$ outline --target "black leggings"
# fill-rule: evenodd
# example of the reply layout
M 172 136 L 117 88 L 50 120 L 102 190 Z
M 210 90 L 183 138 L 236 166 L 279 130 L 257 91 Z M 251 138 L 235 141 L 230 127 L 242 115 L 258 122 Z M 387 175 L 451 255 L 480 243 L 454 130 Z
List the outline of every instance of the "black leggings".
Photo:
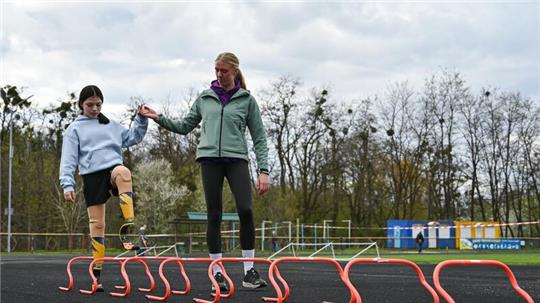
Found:
M 226 177 L 235 200 L 236 206 L 240 221 L 240 241 L 242 250 L 250 250 L 254 249 L 255 243 L 255 231 L 252 207 L 252 195 L 251 182 L 248 165 L 247 161 L 237 161 L 232 163 L 211 163 L 201 162 L 201 169 L 202 179 L 207 207 L 207 217 L 208 221 L 207 230 L 207 240 L 209 253 L 214 254 L 222 252 L 222 247 L 220 230 L 222 218 L 223 206 L 223 199 L 222 195 L 224 179 Z

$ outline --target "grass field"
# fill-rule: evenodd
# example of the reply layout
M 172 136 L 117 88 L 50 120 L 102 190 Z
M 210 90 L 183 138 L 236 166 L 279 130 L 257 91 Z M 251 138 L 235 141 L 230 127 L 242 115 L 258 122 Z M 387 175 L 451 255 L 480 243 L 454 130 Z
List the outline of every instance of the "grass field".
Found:
M 458 253 L 452 254 L 427 252 L 420 254 L 400 254 L 396 253 L 390 254 L 381 254 L 381 257 L 386 258 L 391 258 L 406 259 L 416 263 L 435 264 L 447 260 L 463 259 L 470 260 L 468 259 L 481 260 L 496 260 L 509 265 L 540 265 L 540 252 L 536 252 L 504 253 L 500 252 L 494 253 Z
M 486 260 L 497 260 L 510 265 L 540 265 L 540 249 L 530 249 L 515 251 L 496 251 L 492 252 L 486 251 L 480 251 L 476 252 L 470 251 L 429 249 L 424 251 L 420 254 L 414 250 L 379 249 L 380 256 L 383 258 L 404 259 L 421 264 L 436 264 L 445 260 L 463 259 Z M 34 251 L 33 253 L 27 252 L 12 252 L 9 256 L 67 256 L 92 255 L 89 251 L 74 250 L 72 251 Z M 348 248 L 350 249 L 335 249 L 334 254 L 337 259 L 341 259 L 350 258 L 360 250 Z M 295 252 L 297 257 L 308 257 L 314 250 L 296 250 Z M 374 248 L 357 257 L 362 258 L 373 258 L 377 256 Z M 108 249 L 106 253 L 109 256 L 114 256 L 124 252 L 119 249 Z M 333 257 L 332 252 L 329 250 L 316 254 L 316 257 Z M 256 251 L 256 256 L 265 258 L 271 254 L 267 251 L 261 252 Z M 225 253 L 224 256 L 231 257 L 240 257 L 240 251 L 229 253 Z M 276 257 L 292 256 L 292 251 L 285 251 Z M 205 256 L 204 252 L 197 251 L 192 255 Z M 2 256 L 7 256 L 6 252 L 2 252 Z
M 379 255 L 383 258 L 405 259 L 416 263 L 425 264 L 436 264 L 446 260 L 466 259 L 483 260 L 496 260 L 511 265 L 540 265 L 540 249 L 530 249 L 514 251 L 492 251 L 450 250 L 443 250 L 431 249 L 425 250 L 420 254 L 415 250 L 379 249 Z M 336 249 L 334 252 L 336 258 L 348 258 L 356 254 L 360 250 L 356 249 Z M 371 249 L 359 256 L 359 258 L 372 258 L 376 257 L 376 251 Z M 314 251 L 305 250 L 303 251 L 296 251 L 296 256 L 308 256 Z M 331 251 L 325 251 L 315 255 L 319 257 L 332 257 Z M 292 254 L 284 252 L 277 257 Z

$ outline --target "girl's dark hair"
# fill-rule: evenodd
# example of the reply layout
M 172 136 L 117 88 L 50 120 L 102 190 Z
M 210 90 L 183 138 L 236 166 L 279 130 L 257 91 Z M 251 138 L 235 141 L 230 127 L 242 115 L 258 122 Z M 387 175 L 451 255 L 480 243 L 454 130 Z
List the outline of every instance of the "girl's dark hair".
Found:
M 99 97 L 104 103 L 104 98 L 102 93 L 101 91 L 97 86 L 93 85 L 88 85 L 82 89 L 79 96 L 78 105 L 82 114 L 83 110 L 83 109 L 82 105 L 84 101 L 91 97 Z M 108 124 L 110 121 L 106 116 L 101 113 L 98 116 L 98 122 L 101 124 Z

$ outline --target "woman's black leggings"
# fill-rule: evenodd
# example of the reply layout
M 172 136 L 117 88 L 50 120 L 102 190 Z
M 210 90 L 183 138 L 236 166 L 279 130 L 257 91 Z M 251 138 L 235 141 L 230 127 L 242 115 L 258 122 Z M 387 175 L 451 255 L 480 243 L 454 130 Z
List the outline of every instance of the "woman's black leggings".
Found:
M 242 250 L 250 250 L 254 249 L 255 243 L 255 231 L 252 207 L 252 195 L 251 182 L 248 165 L 247 161 L 237 161 L 230 163 L 201 163 L 201 171 L 207 210 L 208 225 L 207 230 L 207 240 L 209 252 L 213 254 L 222 252 L 222 247 L 220 230 L 222 218 L 223 206 L 223 199 L 222 194 L 223 190 L 224 178 L 227 178 L 232 193 L 235 199 L 236 206 L 240 221 L 240 241 Z

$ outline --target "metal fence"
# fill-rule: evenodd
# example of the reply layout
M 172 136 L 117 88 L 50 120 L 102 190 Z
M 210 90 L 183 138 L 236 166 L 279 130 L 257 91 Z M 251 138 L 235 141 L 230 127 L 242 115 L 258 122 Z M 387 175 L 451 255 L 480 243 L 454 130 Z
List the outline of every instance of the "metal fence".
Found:
M 73 234 L 59 233 L 12 233 L 11 238 L 11 252 L 18 252 L 53 251 L 61 252 L 70 251 L 74 252 L 91 253 L 90 239 L 89 235 L 80 233 Z M 171 234 L 147 235 L 149 245 L 155 245 L 160 246 L 171 245 L 176 243 L 183 252 L 188 253 L 207 252 L 206 236 L 200 233 L 177 235 Z M 376 242 L 379 248 L 386 248 L 387 241 L 388 237 L 329 237 L 323 240 L 310 237 L 304 237 L 297 243 L 305 243 L 306 247 L 300 246 L 299 250 L 309 249 L 307 244 L 328 243 L 332 242 L 339 243 L 345 243 Z M 290 243 L 288 236 L 262 237 L 260 233 L 256 236 L 256 246 L 258 251 L 264 251 L 270 254 Z M 239 232 L 237 232 L 233 235 L 225 231 L 222 235 L 223 252 L 236 252 L 240 250 Z M 523 244 L 521 250 L 540 249 L 540 238 L 520 238 Z M 122 246 L 117 234 L 106 234 L 106 248 L 121 248 Z M 7 233 L 0 233 L 0 252 L 7 252 Z

